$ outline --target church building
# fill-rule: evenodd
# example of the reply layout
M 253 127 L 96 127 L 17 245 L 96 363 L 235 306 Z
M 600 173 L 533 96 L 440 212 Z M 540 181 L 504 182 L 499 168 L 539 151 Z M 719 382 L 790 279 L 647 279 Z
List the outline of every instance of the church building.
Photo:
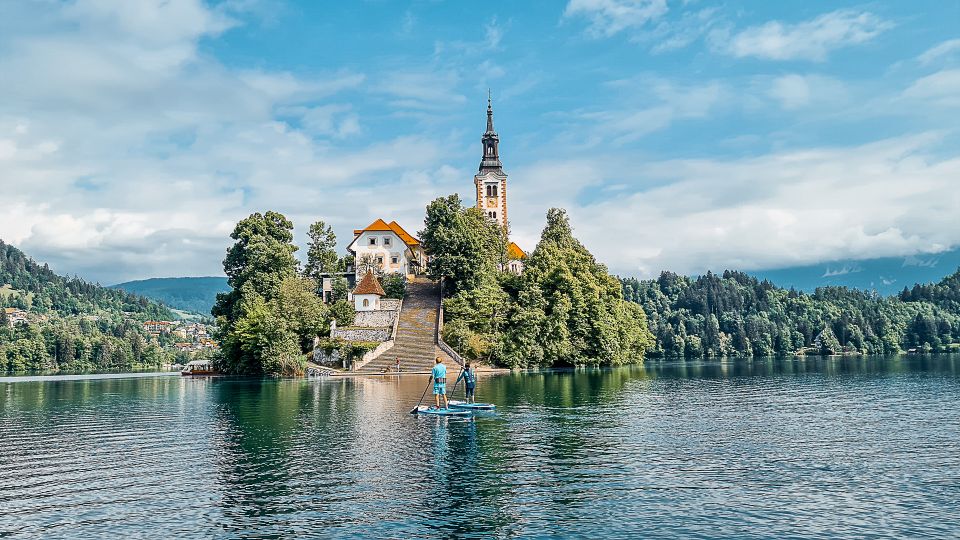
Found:
M 496 222 L 502 227 L 506 228 L 508 223 L 507 214 L 507 176 L 504 172 L 499 157 L 499 138 L 494 128 L 493 120 L 492 101 L 488 95 L 487 121 L 486 132 L 482 135 L 483 153 L 478 172 L 474 179 L 477 198 L 477 206 L 490 218 Z
M 486 130 L 481 139 L 483 148 L 483 153 L 478 172 L 474 178 L 478 208 L 488 217 L 506 230 L 508 226 L 507 197 L 507 176 L 503 169 L 499 156 L 499 138 L 494 128 L 492 105 L 492 99 L 488 94 L 487 121 Z M 525 252 L 513 242 L 509 242 L 508 257 L 509 263 L 505 269 L 518 274 L 523 270 L 523 260 L 526 256 Z

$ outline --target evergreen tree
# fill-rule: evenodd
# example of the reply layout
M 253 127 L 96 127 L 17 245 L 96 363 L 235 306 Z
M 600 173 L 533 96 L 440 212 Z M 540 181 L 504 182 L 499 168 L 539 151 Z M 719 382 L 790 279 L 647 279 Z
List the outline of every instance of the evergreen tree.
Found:
M 309 243 L 308 241 L 307 261 L 304 271 L 304 275 L 319 282 L 321 275 L 325 273 L 339 272 L 339 261 L 336 251 L 336 245 L 337 239 L 333 229 L 322 221 L 317 221 L 311 225 L 308 233 Z

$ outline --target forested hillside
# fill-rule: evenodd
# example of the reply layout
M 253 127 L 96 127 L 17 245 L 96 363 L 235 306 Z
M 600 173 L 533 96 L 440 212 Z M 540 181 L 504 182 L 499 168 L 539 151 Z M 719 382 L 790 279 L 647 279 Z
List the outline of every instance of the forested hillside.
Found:
M 658 279 L 641 281 L 631 278 L 622 280 L 624 297 L 641 305 L 646 313 L 650 329 L 656 339 L 656 345 L 651 354 L 670 357 L 753 356 L 793 354 L 797 352 L 830 354 L 839 352 L 888 353 L 912 349 L 933 351 L 949 349 L 960 336 L 960 271 L 937 284 L 920 285 L 901 293 L 899 297 L 882 297 L 873 293 L 841 287 L 823 287 L 810 294 L 780 288 L 767 281 L 760 281 L 742 272 L 727 271 L 720 275 L 710 273 L 692 278 L 665 272 Z
M 155 300 L 173 308 L 203 315 L 209 317 L 218 293 L 230 291 L 226 277 L 182 277 L 180 278 L 153 278 L 128 282 L 110 286 L 111 289 L 119 289 Z
M 143 331 L 142 322 L 151 319 L 169 320 L 176 317 L 169 309 L 145 298 L 119 290 L 108 289 L 81 279 L 58 276 L 45 265 L 40 265 L 16 248 L 0 241 L 0 307 L 24 310 L 27 320 L 13 325 L 7 313 L 0 313 L 0 371 L 63 369 L 113 369 L 160 363 L 164 356 L 161 347 Z

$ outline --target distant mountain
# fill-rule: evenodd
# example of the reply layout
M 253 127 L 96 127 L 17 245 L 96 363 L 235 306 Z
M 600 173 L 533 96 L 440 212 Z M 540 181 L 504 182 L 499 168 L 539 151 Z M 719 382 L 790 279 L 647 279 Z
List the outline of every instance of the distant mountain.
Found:
M 918 283 L 935 283 L 954 271 L 960 264 L 960 248 L 932 255 L 880 258 L 855 261 L 850 259 L 782 269 L 746 272 L 762 280 L 766 279 L 783 288 L 794 288 L 810 293 L 818 287 L 829 286 L 842 286 L 877 292 L 885 296 L 899 293 L 904 287 L 911 288 Z
M 226 277 L 181 277 L 179 278 L 153 278 L 122 283 L 110 286 L 113 289 L 119 289 L 159 301 L 173 308 L 209 316 L 216 299 L 217 293 L 230 291 Z
M 129 291 L 112 290 L 76 277 L 71 278 L 57 275 L 45 264 L 41 265 L 15 247 L 0 241 L 0 305 L 26 310 L 40 314 L 54 313 L 65 317 L 81 315 L 112 316 L 122 317 L 131 313 L 143 319 L 176 319 L 175 315 L 167 308 Z

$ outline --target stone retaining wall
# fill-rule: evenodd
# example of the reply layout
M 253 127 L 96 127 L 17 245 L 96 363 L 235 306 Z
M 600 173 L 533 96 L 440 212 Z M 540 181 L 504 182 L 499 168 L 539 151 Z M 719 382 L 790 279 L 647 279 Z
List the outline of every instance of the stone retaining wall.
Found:
M 373 311 L 360 311 L 356 312 L 353 327 L 378 328 L 392 327 L 398 315 L 397 309 L 387 310 L 382 309 Z
M 351 327 L 346 327 L 333 330 L 330 337 L 351 341 L 383 342 L 389 340 L 392 327 L 369 328 Z

